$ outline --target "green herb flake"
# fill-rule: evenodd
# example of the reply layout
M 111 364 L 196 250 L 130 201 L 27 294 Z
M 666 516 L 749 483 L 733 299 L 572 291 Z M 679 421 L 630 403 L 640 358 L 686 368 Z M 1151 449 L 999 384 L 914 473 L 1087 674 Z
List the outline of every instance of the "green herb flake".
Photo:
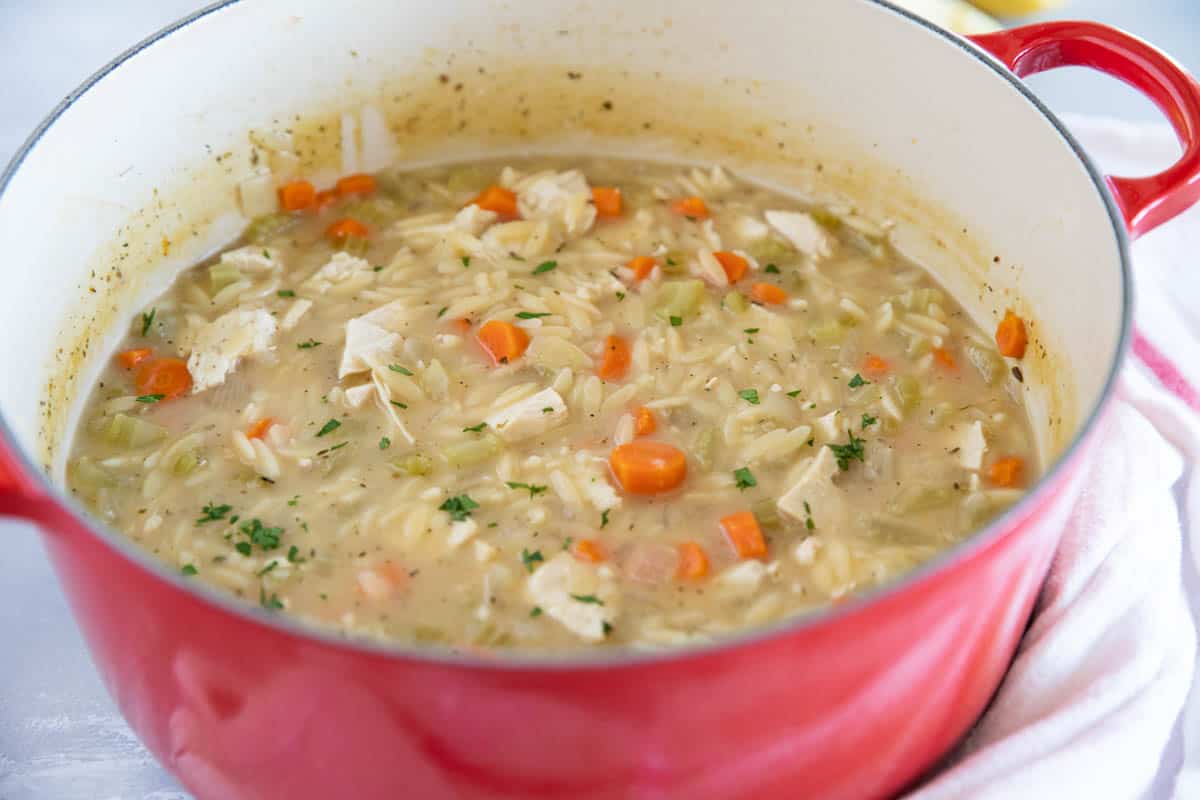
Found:
M 626 293 L 622 291 L 617 291 L 615 294 L 619 303 L 624 300 L 626 296 Z
M 297 506 L 299 501 L 300 495 L 296 495 L 287 501 L 287 505 L 293 507 Z
M 448 311 L 448 306 L 444 306 L 437 312 L 436 317 L 440 318 Z
M 449 498 L 440 505 L 438 509 L 448 513 L 454 521 L 465 521 L 471 514 L 472 510 L 476 509 L 480 506 L 466 494 L 462 494 Z
M 241 555 L 249 557 L 252 551 L 252 545 L 248 542 L 244 541 L 240 541 L 235 544 L 235 548 Z
M 210 502 L 202 508 L 203 516 L 196 520 L 196 524 L 199 525 L 212 521 L 221 520 L 232 510 L 232 506 L 227 504 L 216 505 Z
M 292 290 L 277 290 L 277 296 L 281 298 L 290 298 L 295 297 L 295 292 Z
M 808 502 L 805 500 L 803 504 L 806 516 L 805 525 L 806 529 L 811 531 L 815 528 L 815 524 L 812 515 L 810 506 Z
M 598 605 L 603 606 L 604 602 L 594 594 L 582 595 L 572 594 L 568 595 L 574 600 L 581 603 Z
M 407 376 L 413 376 L 414 374 L 412 371 L 400 365 L 396 364 L 391 364 L 393 365 L 388 365 L 388 369 L 399 374 Z
M 602 528 L 606 527 L 609 522 L 609 516 L 611 509 L 605 509 L 601 515 L 601 523 L 600 527 Z
M 195 576 L 198 572 L 197 568 L 192 564 L 189 563 L 182 566 L 181 571 L 182 576 Z
M 260 596 L 259 600 L 262 607 L 268 610 L 279 610 L 284 608 L 283 604 L 278 598 L 277 594 L 273 593 L 268 598 L 265 592 L 265 588 L 260 585 Z
M 350 441 L 345 441 L 321 450 L 316 453 L 317 456 L 323 456 L 343 448 L 349 445 Z
M 538 606 L 533 607 L 529 613 L 529 618 L 537 618 L 543 614 L 543 609 Z
M 543 262 L 536 267 L 532 272 L 533 275 L 537 275 L 552 271 L 557 268 L 557 262 L 552 260 Z
M 563 542 L 562 547 L 563 550 L 569 550 L 572 545 L 573 541 L 573 537 L 567 536 Z
M 611 634 L 613 630 L 613 626 L 608 622 L 603 620 L 602 625 L 602 631 L 604 636 L 607 637 Z
M 770 274 L 780 274 L 780 270 L 775 264 L 771 263 L 766 265 L 764 272 Z
M 272 559 L 263 569 L 259 570 L 256 574 L 257 576 L 261 577 L 271 572 L 278 566 L 278 562 Z
M 752 488 L 757 486 L 756 479 L 748 467 L 743 467 L 733 471 L 733 475 L 735 479 L 735 484 L 738 489 L 743 491 L 748 488 Z
M 543 407 L 542 409 L 542 413 L 545 414 L 553 413 L 554 410 L 553 407 Z
M 520 482 L 507 481 L 506 484 L 509 488 L 513 489 L 528 490 L 531 498 L 548 490 L 547 485 L 537 485 Z
M 282 527 L 265 527 L 257 517 L 247 522 L 244 522 L 239 528 L 239 532 L 248 538 L 250 542 L 265 551 L 276 549 L 279 545 L 281 537 L 284 532 Z
M 378 273 L 382 271 L 385 267 L 382 265 L 377 265 L 373 267 L 373 271 Z
M 148 313 L 143 313 L 141 316 L 142 323 L 141 334 L 144 338 L 148 333 L 154 322 L 156 314 L 156 308 L 152 308 Z
M 793 398 L 797 397 L 801 394 L 802 390 L 798 389 L 796 390 L 790 391 L 786 393 L 789 398 Z
M 758 328 L 746 328 L 743 332 L 750 335 L 759 333 L 760 329 Z
M 520 311 L 522 312 L 517 312 L 515 316 L 520 319 L 536 319 L 549 316 L 549 312 L 534 312 Z
M 299 548 L 295 545 L 291 545 L 286 556 L 288 562 L 296 564 L 304 563 L 305 559 L 299 556 Z
M 856 373 L 847 384 L 849 388 L 857 388 L 869 384 L 870 382 L 863 379 L 861 375 Z
M 544 562 L 544 558 L 540 550 L 530 551 L 523 548 L 521 554 L 521 562 L 528 572 L 532 573 L 534 569 L 534 565 L 540 562 Z
M 163 394 L 150 394 L 136 397 L 136 402 L 147 404 L 154 404 L 164 399 L 165 395 Z
M 742 390 L 738 393 L 739 397 L 745 400 L 752 405 L 758 405 L 760 401 L 759 395 L 757 389 L 750 388 Z
M 866 413 L 863 413 L 861 423 L 862 430 L 868 427 L 877 423 L 879 419 Z
M 464 268 L 469 268 L 471 263 L 471 258 L 469 255 L 465 255 L 460 258 Z
M 322 437 L 332 432 L 341 426 L 342 423 L 336 419 L 329 419 L 316 434 L 317 437 Z
M 378 448 L 381 450 L 386 450 L 391 446 L 391 442 L 390 438 L 386 437 L 381 437 L 378 444 Z
M 306 341 L 298 343 L 297 346 L 298 349 L 311 349 L 319 346 L 323 343 L 321 342 L 310 338 Z
M 670 316 L 669 319 L 670 325 L 673 327 L 680 327 L 683 323 L 682 317 L 676 316 Z
M 409 407 L 405 403 L 391 399 L 390 403 L 402 409 L 406 409 Z
M 865 440 L 857 437 L 853 433 L 849 433 L 849 443 L 844 445 L 832 444 L 826 445 L 833 451 L 840 470 L 845 471 L 849 469 L 851 461 L 856 460 L 863 463 L 865 454 L 864 447 Z
M 488 427 L 486 422 L 481 422 L 473 426 L 464 427 L 462 430 L 464 432 L 470 432 L 477 433 L 481 432 Z

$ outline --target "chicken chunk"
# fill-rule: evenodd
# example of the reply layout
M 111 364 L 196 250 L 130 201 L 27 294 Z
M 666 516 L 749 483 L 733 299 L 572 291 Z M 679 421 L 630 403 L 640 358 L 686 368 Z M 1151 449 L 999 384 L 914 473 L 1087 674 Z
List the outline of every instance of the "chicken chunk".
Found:
M 576 169 L 555 173 L 548 172 L 536 174 L 517 183 L 518 210 L 524 219 L 545 219 L 556 223 L 568 238 L 578 237 L 590 230 L 595 221 L 597 212 L 592 200 L 591 190 L 584 175 Z
M 779 211 L 766 211 L 764 215 L 768 223 L 787 239 L 798 250 L 815 259 L 824 258 L 832 254 L 833 240 L 830 234 L 809 214 L 801 212 Z
M 242 358 L 267 351 L 273 343 L 277 332 L 276 320 L 263 309 L 236 309 L 221 316 L 201 328 L 195 335 L 188 361 L 188 369 L 193 379 L 193 393 L 198 393 L 223 383 Z
M 503 409 L 486 418 L 487 426 L 503 439 L 510 442 L 522 440 L 545 432 L 565 422 L 568 415 L 568 410 L 561 396 L 555 390 L 547 388 Z
M 281 254 L 277 249 L 251 245 L 223 253 L 220 258 L 220 263 L 236 267 L 242 274 L 261 274 L 270 272 L 282 266 Z
M 794 485 L 779 498 L 776 505 L 780 512 L 793 519 L 805 522 L 811 517 L 818 530 L 835 530 L 843 524 L 846 518 L 847 508 L 842 490 L 834 484 L 833 479 L 839 470 L 833 451 L 827 447 L 822 447 Z
M 618 613 L 619 591 L 612 577 L 605 574 L 595 565 L 580 561 L 563 551 L 535 570 L 527 580 L 526 589 L 529 599 L 547 615 L 581 638 L 594 642 L 602 641 Z
M 956 433 L 957 456 L 960 465 L 967 469 L 977 471 L 982 467 L 983 458 L 987 448 L 987 442 L 984 434 L 982 422 L 977 420 L 968 425 L 962 426 Z
M 326 292 L 332 286 L 345 281 L 361 273 L 371 274 L 371 265 L 365 260 L 339 251 L 311 277 L 304 282 L 304 286 L 308 289 L 322 293 Z
M 369 315 L 363 317 L 353 318 L 346 323 L 345 336 L 345 343 L 338 373 L 339 378 L 371 369 L 373 365 L 383 364 L 389 361 L 398 350 L 403 341 L 401 336 L 383 328 L 368 319 Z

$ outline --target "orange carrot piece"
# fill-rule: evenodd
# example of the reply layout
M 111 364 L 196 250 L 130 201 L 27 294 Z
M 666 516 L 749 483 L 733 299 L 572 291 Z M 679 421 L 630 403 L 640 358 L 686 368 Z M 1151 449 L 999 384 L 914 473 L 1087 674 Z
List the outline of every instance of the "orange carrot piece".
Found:
M 998 460 L 992 464 L 989 470 L 989 477 L 992 483 L 1001 487 L 1015 487 L 1020 483 L 1024 465 L 1022 459 L 1015 457 L 1006 457 Z
M 732 252 L 726 251 L 719 251 L 713 253 L 714 258 L 720 263 L 730 283 L 735 283 L 745 275 L 749 268 L 749 264 L 746 259 Z
M 649 256 L 636 256 L 628 262 L 627 266 L 634 274 L 635 280 L 639 282 L 647 278 L 658 264 L 657 259 Z
M 592 187 L 593 204 L 596 208 L 598 217 L 603 218 L 619 217 L 622 213 L 622 197 L 620 189 L 615 187 Z
M 678 544 L 677 548 L 679 557 L 676 577 L 685 580 L 697 580 L 705 577 L 709 574 L 710 566 L 708 556 L 702 547 L 696 542 L 689 541 Z
M 295 180 L 287 183 L 278 188 L 278 193 L 280 205 L 285 211 L 294 212 L 309 209 L 314 203 L 317 195 L 315 188 L 310 182 L 302 180 Z
M 607 558 L 607 553 L 600 543 L 591 539 L 583 539 L 574 542 L 571 548 L 571 552 L 573 556 L 582 561 L 593 563 L 603 563 Z
M 316 193 L 311 210 L 315 212 L 320 212 L 337 201 L 338 197 L 335 191 L 331 190 L 323 190 Z
M 605 340 L 602 358 L 596 374 L 605 381 L 617 381 L 624 378 L 628 370 L 631 360 L 631 349 L 627 341 L 622 337 L 615 335 L 610 335 Z
M 465 318 L 457 318 L 450 320 L 449 324 L 453 330 L 463 335 L 471 330 L 471 321 Z
M 679 198 L 671 202 L 669 207 L 674 212 L 686 217 L 693 219 L 703 219 L 708 217 L 710 213 L 703 199 L 697 196 L 690 196 Z
M 657 426 L 656 419 L 652 410 L 645 407 L 638 407 L 634 413 L 634 427 L 635 435 L 639 437 L 648 435 L 654 433 Z
M 508 322 L 500 320 L 490 320 L 479 329 L 477 336 L 480 343 L 491 356 L 496 364 L 504 364 L 509 363 L 522 355 L 529 343 L 529 336 L 524 330 Z
M 142 362 L 151 357 L 153 351 L 149 348 L 135 348 L 118 353 L 116 359 L 120 366 L 126 369 L 133 369 Z
M 467 205 L 475 204 L 482 209 L 495 212 L 503 219 L 513 219 L 518 216 L 517 197 L 515 193 L 497 185 L 492 185 L 487 188 Z
M 410 578 L 409 573 L 393 561 L 387 561 L 381 564 L 360 570 L 357 575 L 358 590 L 372 600 L 384 600 L 405 587 Z
M 745 559 L 763 557 L 767 552 L 766 543 L 757 520 L 751 511 L 742 511 L 731 515 L 721 518 L 720 523 L 727 539 L 739 557 Z
M 787 301 L 788 297 L 786 291 L 777 285 L 766 283 L 754 283 L 751 288 L 751 296 L 753 300 L 761 304 L 778 305 Z
M 663 442 L 644 440 L 636 440 L 614 449 L 610 456 L 610 466 L 618 482 L 626 492 L 645 495 L 666 492 L 676 488 L 683 483 L 687 473 L 687 462 L 685 454 L 681 450 Z
M 376 189 L 376 182 L 373 176 L 363 173 L 358 173 L 345 176 L 337 180 L 335 187 L 335 191 L 338 196 L 356 195 L 373 193 Z
M 868 355 L 864 360 L 862 366 L 862 372 L 868 377 L 874 380 L 878 380 L 886 376 L 890 371 L 891 367 L 888 361 L 876 355 Z
M 353 237 L 360 238 L 364 238 L 368 236 L 369 232 L 368 228 L 360 222 L 351 218 L 344 218 L 335 222 L 328 227 L 325 232 L 327 237 L 336 240 L 344 240 Z
M 265 417 L 256 422 L 248 428 L 245 435 L 249 439 L 262 439 L 270 428 L 275 422 L 273 418 Z
M 164 400 L 174 398 L 187 392 L 192 387 L 192 380 L 185 361 L 177 358 L 160 358 L 145 362 L 139 367 L 135 380 L 138 392 L 143 395 L 162 395 Z
M 995 338 L 999 351 L 1004 356 L 1019 359 L 1023 358 L 1026 351 L 1028 341 L 1025 323 L 1023 319 L 1015 314 L 1012 310 L 1008 310 L 997 328 Z
M 932 352 L 934 360 L 942 367 L 947 370 L 953 371 L 957 369 L 957 364 L 956 360 L 952 354 L 944 348 L 935 348 Z

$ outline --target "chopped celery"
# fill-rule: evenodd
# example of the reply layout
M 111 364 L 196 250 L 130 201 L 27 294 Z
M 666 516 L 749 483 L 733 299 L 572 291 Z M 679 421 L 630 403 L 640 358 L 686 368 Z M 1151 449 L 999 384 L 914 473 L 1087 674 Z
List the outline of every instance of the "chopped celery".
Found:
M 917 408 L 921 401 L 921 386 L 919 381 L 914 375 L 900 375 L 893 379 L 895 389 L 901 405 L 905 410 L 911 411 Z
M 292 227 L 298 223 L 299 218 L 291 214 L 281 213 L 262 215 L 252 220 L 244 231 L 243 236 L 249 243 L 261 244 Z
M 834 319 L 811 325 L 808 330 L 809 337 L 818 344 L 829 345 L 839 343 L 846 335 L 848 329 L 838 320 Z
M 174 473 L 181 476 L 187 475 L 194 471 L 203 462 L 198 453 L 192 452 L 185 452 L 176 459 L 173 468 Z
M 955 499 L 956 492 L 952 488 L 945 486 L 939 487 L 927 486 L 909 486 L 901 490 L 891 502 L 890 507 L 895 513 L 900 514 L 928 511 L 946 506 Z
M 117 485 L 116 479 L 105 470 L 87 458 L 80 458 L 71 462 L 68 467 L 72 478 L 71 483 L 89 494 L 100 488 L 111 488 Z
M 419 452 L 415 452 L 397 460 L 392 463 L 396 470 L 412 476 L 421 476 L 429 474 L 433 469 L 433 460 L 428 456 Z
M 242 274 L 238 268 L 230 264 L 217 262 L 209 267 L 209 275 L 211 288 L 214 293 L 218 292 L 225 287 L 237 282 L 243 278 Z
M 443 450 L 443 454 L 447 461 L 452 467 L 459 468 L 473 466 L 499 454 L 503 448 L 503 444 L 499 438 L 489 434 L 485 434 L 477 438 L 468 439 L 447 445 Z
M 668 281 L 663 283 L 656 298 L 655 313 L 662 319 L 666 320 L 672 317 L 686 318 L 692 316 L 697 312 L 705 294 L 705 285 L 701 280 Z
M 166 429 L 133 416 L 119 413 L 102 425 L 99 431 L 100 436 L 108 442 L 125 447 L 140 447 L 158 441 L 167 435 Z
M 860 320 L 856 317 L 848 312 L 842 312 L 839 316 L 837 322 L 844 329 L 851 329 L 856 327 L 860 324 Z
M 386 195 L 376 195 L 368 197 L 360 198 L 346 204 L 340 213 L 346 216 L 368 224 L 377 226 L 385 224 L 399 215 L 402 210 L 395 201 Z
M 788 244 L 771 236 L 769 236 L 754 242 L 747 246 L 746 250 L 760 265 L 764 266 L 769 263 L 789 262 L 795 258 L 795 250 Z
M 875 536 L 884 541 L 896 544 L 912 545 L 928 543 L 931 538 L 924 527 L 895 515 L 886 513 L 876 513 L 867 517 L 866 524 Z
M 779 526 L 782 521 L 779 515 L 774 501 L 767 499 L 763 499 L 752 504 L 751 510 L 760 525 L 767 528 L 774 528 Z
M 967 340 L 963 348 L 967 359 L 978 372 L 987 385 L 995 385 L 1004 374 L 1004 363 L 999 354 Z
M 734 290 L 727 293 L 723 299 L 723 304 L 725 308 L 735 313 L 743 313 L 749 308 L 750 304 L 746 297 L 739 291 Z
M 692 443 L 691 454 L 693 460 L 701 469 L 708 470 L 712 468 L 714 461 L 717 439 L 717 432 L 715 428 L 708 427 L 700 430 L 696 435 Z
M 835 232 L 844 226 L 840 217 L 828 210 L 823 208 L 813 208 L 809 212 L 814 219 L 824 227 L 831 231 Z

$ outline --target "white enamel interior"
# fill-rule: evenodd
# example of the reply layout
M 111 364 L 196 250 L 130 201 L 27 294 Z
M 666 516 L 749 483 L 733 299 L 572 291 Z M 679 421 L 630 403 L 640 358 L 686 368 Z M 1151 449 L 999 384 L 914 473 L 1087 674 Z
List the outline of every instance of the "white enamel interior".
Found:
M 702 88 L 716 107 L 733 91 L 726 79 L 762 81 L 740 100 L 792 120 L 791 132 L 806 132 L 813 153 L 836 160 L 863 153 L 893 168 L 885 174 L 967 221 L 968 235 L 982 247 L 967 269 L 946 267 L 935 246 L 928 260 L 976 317 L 989 323 L 1010 304 L 1036 320 L 1035 334 L 1053 356 L 1030 367 L 1031 402 L 1045 452 L 1056 454 L 1097 404 L 1117 353 L 1124 296 L 1119 238 L 1093 178 L 1059 132 L 1016 88 L 959 44 L 869 0 L 805 0 L 782 13 L 772 0 L 563 3 L 556 0 L 441 0 L 437 3 L 300 0 L 244 0 L 201 17 L 136 54 L 97 82 L 60 115 L 26 155 L 0 199 L 0 248 L 8 262 L 0 309 L 6 335 L 0 338 L 0 411 L 19 441 L 40 462 L 45 406 L 75 402 L 69 373 L 92 373 L 136 307 L 175 270 L 230 237 L 238 225 L 232 187 L 246 172 L 247 130 L 272 126 L 310 108 L 361 108 L 363 98 L 402 75 L 448 69 L 460 61 L 544 63 L 551 69 L 619 66 L 635 76 L 654 72 Z M 93 325 L 87 358 L 65 360 L 55 352 Z M 565 146 L 570 130 L 536 131 L 527 146 Z M 864 198 L 864 205 L 911 207 L 902 191 Z M 119 279 L 97 280 L 112 268 L 114 256 L 125 255 Z M 444 146 L 460 154 L 481 145 L 448 139 Z M 605 146 L 639 153 L 637 140 L 621 140 Z M 765 163 L 746 169 L 768 179 L 777 174 Z M 61 433 L 67 416 L 54 415 L 48 433 Z M 222 168 L 214 167 L 214 153 L 235 152 Z M 172 239 L 171 259 L 162 259 L 161 237 Z M 1044 421 L 1051 416 L 1065 420 L 1057 435 Z M 943 218 L 929 216 L 928 228 L 948 225 Z M 962 231 L 937 230 L 949 243 Z

